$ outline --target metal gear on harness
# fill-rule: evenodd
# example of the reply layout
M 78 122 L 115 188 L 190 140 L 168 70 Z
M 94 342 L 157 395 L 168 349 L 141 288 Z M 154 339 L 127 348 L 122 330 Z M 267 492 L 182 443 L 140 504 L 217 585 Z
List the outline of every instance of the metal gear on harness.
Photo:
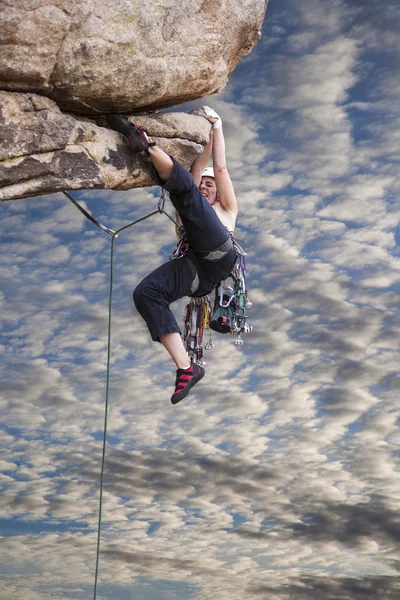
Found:
M 183 257 L 187 253 L 189 246 L 186 239 L 185 231 L 182 225 L 177 226 L 177 233 L 179 237 L 179 240 L 169 257 L 170 260 L 172 260 Z
M 206 364 L 203 358 L 203 342 L 204 330 L 208 328 L 212 310 L 211 302 L 208 296 L 192 297 L 185 308 L 184 321 L 184 331 L 183 338 L 185 343 L 185 347 L 190 359 L 198 364 L 202 365 Z M 211 332 L 209 332 L 208 340 L 205 346 L 205 350 L 214 347 L 211 337 Z
M 238 260 L 232 272 L 228 278 L 224 280 L 216 287 L 215 292 L 214 311 L 209 326 L 212 330 L 222 333 L 237 334 L 233 344 L 240 346 L 244 344 L 240 334 L 252 332 L 252 326 L 247 323 L 248 317 L 246 313 L 246 308 L 250 308 L 252 304 L 248 299 L 248 295 L 245 280 L 246 265 L 245 260 L 246 255 L 241 247 L 234 241 L 238 254 Z M 234 285 L 229 285 L 231 279 Z
M 217 251 L 226 251 L 232 243 L 237 252 L 238 258 L 229 277 L 222 281 L 216 286 L 215 291 L 214 310 L 209 297 L 210 296 L 192 297 L 185 308 L 183 338 L 189 357 L 199 364 L 206 364 L 203 360 L 203 338 L 206 329 L 208 337 L 204 349 L 210 349 L 214 347 L 211 330 L 224 334 L 228 333 L 235 335 L 234 344 L 238 346 L 244 345 L 240 334 L 252 332 L 252 326 L 248 324 L 248 316 L 245 311 L 253 305 L 248 299 L 248 295 L 245 278 L 246 268 L 246 254 L 230 232 L 229 240 Z M 181 225 L 177 231 L 179 237 L 179 241 L 170 256 L 171 260 L 180 258 L 187 253 L 189 247 L 186 238 L 184 229 Z M 203 258 L 213 259 L 216 251 L 206 253 Z

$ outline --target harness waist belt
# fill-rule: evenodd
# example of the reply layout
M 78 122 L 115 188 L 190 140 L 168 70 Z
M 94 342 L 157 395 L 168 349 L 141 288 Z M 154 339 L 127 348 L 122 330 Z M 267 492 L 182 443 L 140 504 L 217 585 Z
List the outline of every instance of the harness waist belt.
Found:
M 214 262 L 217 262 L 223 258 L 229 253 L 233 246 L 233 242 L 230 236 L 221 246 L 214 250 L 210 251 L 196 251 L 200 258 Z

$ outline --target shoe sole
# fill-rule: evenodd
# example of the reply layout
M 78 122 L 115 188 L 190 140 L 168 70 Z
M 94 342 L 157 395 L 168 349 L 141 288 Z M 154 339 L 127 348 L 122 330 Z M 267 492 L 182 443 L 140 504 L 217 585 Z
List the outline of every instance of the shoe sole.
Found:
M 117 115 L 107 115 L 106 120 L 108 124 L 112 129 L 117 131 L 127 137 L 131 135 L 130 124 L 128 120 L 124 118 Z
M 125 118 L 118 115 L 107 115 L 106 120 L 109 126 L 114 130 L 120 133 L 125 136 L 128 140 L 133 151 L 137 153 L 147 151 L 146 144 L 143 139 L 132 124 Z M 141 144 L 145 147 L 141 148 L 140 149 L 139 144 Z

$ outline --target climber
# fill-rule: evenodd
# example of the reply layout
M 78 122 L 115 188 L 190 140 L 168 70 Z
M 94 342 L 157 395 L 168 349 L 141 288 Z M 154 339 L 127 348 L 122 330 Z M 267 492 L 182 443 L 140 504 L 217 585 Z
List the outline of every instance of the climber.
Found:
M 190 390 L 205 374 L 204 368 L 195 362 L 191 363 L 182 341 L 180 328 L 169 306 L 173 302 L 185 296 L 202 296 L 211 292 L 218 283 L 229 275 L 238 257 L 229 232 L 233 232 L 238 211 L 234 190 L 225 162 L 225 145 L 221 119 L 215 111 L 206 106 L 191 112 L 207 119 L 213 126 L 208 143 L 192 165 L 190 173 L 172 157 L 166 153 L 151 140 L 143 129 L 129 122 L 125 117 L 118 115 L 108 115 L 107 120 L 109 126 L 126 137 L 134 153 L 147 152 L 158 175 L 160 185 L 170 193 L 170 199 L 178 214 L 185 231 L 188 249 L 184 256 L 160 266 L 143 280 L 136 288 L 133 295 L 136 308 L 146 322 L 153 340 L 161 342 L 169 353 L 177 368 L 175 390 L 171 398 L 172 404 L 176 404 L 188 395 Z M 212 153 L 213 168 L 205 168 Z

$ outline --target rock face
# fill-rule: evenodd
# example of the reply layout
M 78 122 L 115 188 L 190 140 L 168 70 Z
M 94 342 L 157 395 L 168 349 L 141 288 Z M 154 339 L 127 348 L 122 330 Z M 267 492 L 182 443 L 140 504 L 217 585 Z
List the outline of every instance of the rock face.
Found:
M 0 91 L 1 120 L 0 159 L 0 201 L 49 193 L 69 189 L 92 189 L 107 188 L 122 190 L 153 185 L 156 181 L 155 170 L 146 155 L 132 154 L 129 146 L 122 135 L 84 118 L 77 118 L 62 113 L 55 102 L 45 97 L 33 94 L 15 94 Z M 161 113 L 156 115 L 135 116 L 135 122 L 146 130 L 161 148 L 173 155 L 188 169 L 209 139 L 210 125 L 204 118 L 184 113 Z
M 249 53 L 259 38 L 266 5 L 265 0 L 114 0 L 110 2 L 103 0 L 2 0 L 2 51 L 0 57 L 0 85 L 3 90 L 40 93 L 55 99 L 62 109 L 75 113 L 100 114 L 107 112 L 139 112 L 174 105 L 219 91 L 225 86 L 228 75 L 243 56 Z
M 0 177 L 1 196 L 5 199 L 45 193 L 70 187 L 127 189 L 151 184 L 151 168 L 141 159 L 140 168 L 149 173 L 133 175 L 138 169 L 138 160 L 128 155 L 119 135 L 101 126 L 101 116 L 112 111 L 135 115 L 178 104 L 220 91 L 225 86 L 228 75 L 243 56 L 249 53 L 259 38 L 268 0 L 87 0 L 0 0 L 1 22 L 0 85 L 1 151 Z M 165 137 L 164 146 L 188 167 L 205 144 L 207 124 L 199 124 L 199 117 L 175 117 L 158 115 L 151 118 L 153 136 Z M 112 164 L 126 160 L 126 174 Z M 162 133 L 165 127 L 172 127 L 166 135 Z

